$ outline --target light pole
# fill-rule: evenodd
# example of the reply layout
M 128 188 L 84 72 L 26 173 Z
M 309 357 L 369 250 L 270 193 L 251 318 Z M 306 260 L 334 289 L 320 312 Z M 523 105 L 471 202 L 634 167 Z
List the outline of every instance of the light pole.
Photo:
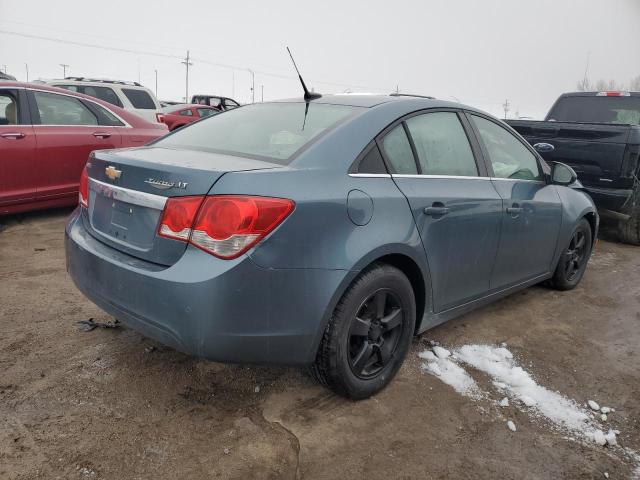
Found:
M 66 78 L 66 69 L 70 66 L 67 64 L 60 63 L 62 64 L 58 64 L 63 68 L 63 78 Z
M 264 102 L 264 86 L 265 85 L 261 84 L 261 102 Z
M 155 91 L 156 99 L 158 96 L 158 70 L 156 69 L 154 69 L 155 75 Z
M 252 84 L 251 88 L 252 98 L 252 103 L 255 103 L 255 76 L 254 72 L 250 69 L 246 69 L 251 73 L 252 77 Z
M 3 65 L 4 69 L 4 72 L 6 75 L 7 71 L 7 65 L 5 65 L 7 64 Z
M 193 64 L 190 60 L 190 55 L 188 50 L 187 54 L 185 59 L 181 63 L 185 65 L 186 69 L 186 74 L 185 95 L 185 103 L 189 103 L 188 89 L 189 87 L 189 67 L 193 65 Z
M 29 64 L 25 63 L 26 76 L 26 80 L 28 83 L 29 79 L 29 72 L 28 65 Z

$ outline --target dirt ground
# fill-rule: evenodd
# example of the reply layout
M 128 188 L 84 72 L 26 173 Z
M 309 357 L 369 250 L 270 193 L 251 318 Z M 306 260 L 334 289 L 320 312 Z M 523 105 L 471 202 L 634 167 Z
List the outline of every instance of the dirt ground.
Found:
M 584 404 L 589 398 L 616 408 L 607 425 L 620 430 L 620 445 L 640 452 L 640 249 L 601 240 L 582 284 L 575 291 L 562 293 L 537 286 L 437 328 L 416 339 L 408 359 L 393 384 L 374 398 L 356 403 L 334 396 L 297 369 L 222 365 L 198 360 L 171 350 L 126 329 L 80 331 L 75 322 L 93 317 L 98 321 L 112 320 L 77 292 L 64 270 L 63 229 L 68 209 L 0 219 L 0 479 L 178 479 L 351 478 L 580 479 L 603 478 L 606 471 L 612 479 L 631 479 L 636 466 L 617 450 L 582 444 L 514 407 L 497 411 L 494 398 L 474 402 L 422 370 L 418 354 L 432 339 L 451 347 L 472 343 L 508 343 L 510 349 L 538 382 Z M 506 429 L 505 415 L 517 422 L 518 432 Z

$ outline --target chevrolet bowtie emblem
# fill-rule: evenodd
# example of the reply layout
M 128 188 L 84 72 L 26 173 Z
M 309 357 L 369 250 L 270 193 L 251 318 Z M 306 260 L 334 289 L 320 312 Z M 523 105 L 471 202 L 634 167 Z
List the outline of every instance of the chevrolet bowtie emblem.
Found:
M 113 166 L 108 166 L 105 170 L 105 174 L 109 179 L 114 180 L 121 177 L 122 171 L 118 170 Z

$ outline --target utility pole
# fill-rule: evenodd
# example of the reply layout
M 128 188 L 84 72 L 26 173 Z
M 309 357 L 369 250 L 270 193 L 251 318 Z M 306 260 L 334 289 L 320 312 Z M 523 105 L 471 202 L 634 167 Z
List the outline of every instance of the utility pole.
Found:
M 28 83 L 29 79 L 29 72 L 28 65 L 29 64 L 25 63 L 26 76 L 26 80 Z
M 252 84 L 251 89 L 252 99 L 252 103 L 255 103 L 255 76 L 254 72 L 250 69 L 246 69 L 251 73 L 252 77 Z
M 261 84 L 261 102 L 264 102 L 264 86 L 265 85 Z
M 505 121 L 507 119 L 507 115 L 509 111 L 510 104 L 508 99 L 506 99 L 504 104 L 502 105 L 504 110 L 504 117 Z
M 236 99 L 235 98 L 235 71 L 232 71 L 232 98 Z
M 187 54 L 185 59 L 181 63 L 185 65 L 186 69 L 186 74 L 185 95 L 185 103 L 189 103 L 189 98 L 188 94 L 189 86 L 189 67 L 193 65 L 193 64 L 190 60 L 190 55 L 188 50 Z
M 63 68 L 63 78 L 66 78 L 66 69 L 70 67 L 68 66 L 70 65 L 61 63 L 62 64 L 58 64 Z
M 155 91 L 156 99 L 158 96 L 158 70 L 156 69 L 154 69 L 155 75 Z
M 7 65 L 5 65 L 7 64 L 3 65 L 4 69 L 4 72 L 6 75 L 7 71 Z
M 399 94 L 399 84 L 398 86 L 397 84 L 395 93 L 398 94 Z

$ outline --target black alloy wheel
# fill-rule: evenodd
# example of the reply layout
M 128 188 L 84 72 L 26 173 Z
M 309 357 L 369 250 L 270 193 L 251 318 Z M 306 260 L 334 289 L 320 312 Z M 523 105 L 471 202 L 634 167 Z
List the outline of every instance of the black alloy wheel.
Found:
M 390 289 L 381 289 L 368 297 L 362 304 L 352 322 L 349 331 L 349 365 L 354 374 L 358 377 L 364 379 L 372 378 L 382 371 L 394 355 L 397 348 L 404 324 L 404 316 L 400 301 Z

